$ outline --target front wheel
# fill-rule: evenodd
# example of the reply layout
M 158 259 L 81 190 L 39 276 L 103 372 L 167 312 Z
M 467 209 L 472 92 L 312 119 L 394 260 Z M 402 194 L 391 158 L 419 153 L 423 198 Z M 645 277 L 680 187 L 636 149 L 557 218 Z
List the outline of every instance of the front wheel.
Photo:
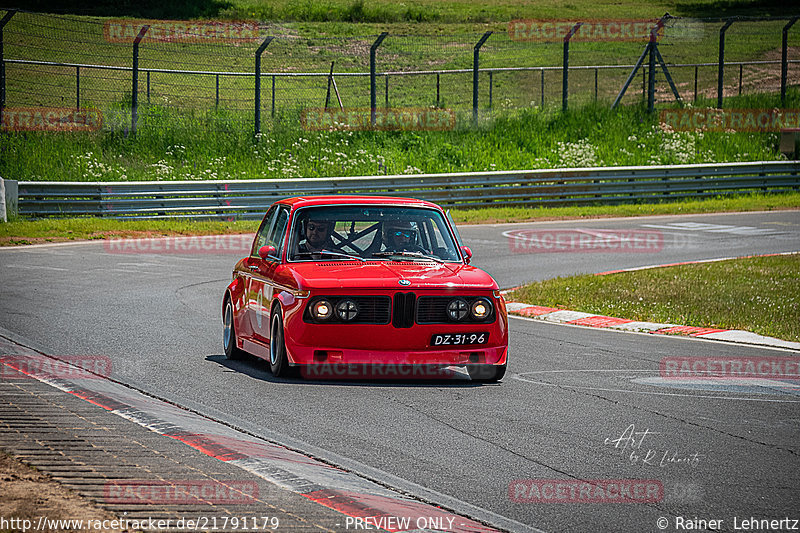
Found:
M 284 328 L 280 306 L 277 306 L 272 317 L 270 341 L 270 357 L 269 364 L 272 374 L 276 377 L 283 377 L 289 374 L 289 366 L 284 337 Z
M 467 370 L 472 380 L 480 382 L 496 382 L 500 380 L 504 377 L 506 371 L 507 365 L 503 364 L 504 365 L 467 365 Z
M 228 298 L 225 305 L 223 316 L 224 327 L 223 330 L 223 345 L 226 358 L 230 360 L 241 359 L 247 354 L 237 347 L 236 338 L 235 325 L 234 327 L 232 304 L 230 299 Z

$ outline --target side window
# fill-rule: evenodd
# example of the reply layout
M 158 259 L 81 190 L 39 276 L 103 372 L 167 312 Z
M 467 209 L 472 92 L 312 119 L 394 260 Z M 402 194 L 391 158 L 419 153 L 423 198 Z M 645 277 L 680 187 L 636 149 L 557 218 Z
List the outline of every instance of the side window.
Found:
M 268 237 L 273 224 L 273 220 L 278 210 L 278 206 L 273 206 L 268 212 L 259 228 L 254 241 L 254 245 L 250 255 L 253 257 L 258 257 L 258 250 L 264 245 L 268 244 Z
M 276 256 L 281 257 L 282 248 L 288 220 L 288 210 L 283 207 L 279 207 L 267 241 L 267 244 L 274 246 L 277 251 Z

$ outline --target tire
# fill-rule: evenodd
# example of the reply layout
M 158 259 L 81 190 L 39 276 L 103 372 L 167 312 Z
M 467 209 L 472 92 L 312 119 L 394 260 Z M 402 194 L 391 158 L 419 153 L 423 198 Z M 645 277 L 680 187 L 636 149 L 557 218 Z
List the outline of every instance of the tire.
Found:
M 467 370 L 472 381 L 492 383 L 501 380 L 504 376 L 508 365 L 504 364 L 502 365 L 467 365 Z
M 227 297 L 223 314 L 223 347 L 226 358 L 230 360 L 239 360 L 244 358 L 247 354 L 236 346 L 236 336 L 235 327 L 233 319 L 233 312 L 231 300 Z
M 284 337 L 284 327 L 280 305 L 276 306 L 272 316 L 270 335 L 270 356 L 269 365 L 271 373 L 276 377 L 286 377 L 290 371 Z

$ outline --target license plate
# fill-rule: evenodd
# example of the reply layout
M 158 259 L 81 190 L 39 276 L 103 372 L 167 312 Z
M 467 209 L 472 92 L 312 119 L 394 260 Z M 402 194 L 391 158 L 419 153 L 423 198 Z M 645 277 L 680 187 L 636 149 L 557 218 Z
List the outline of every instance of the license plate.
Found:
M 476 345 L 488 343 L 489 333 L 485 332 L 478 332 L 474 333 L 464 333 L 436 334 L 431 337 L 431 346 L 442 346 L 465 345 Z

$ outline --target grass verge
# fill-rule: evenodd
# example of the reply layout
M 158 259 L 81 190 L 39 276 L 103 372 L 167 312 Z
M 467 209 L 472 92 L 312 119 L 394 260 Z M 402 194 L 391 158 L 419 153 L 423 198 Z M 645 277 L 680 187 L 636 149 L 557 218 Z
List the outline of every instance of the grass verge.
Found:
M 791 341 L 800 341 L 800 255 L 737 259 L 705 264 L 694 264 L 599 276 L 583 275 L 553 279 L 528 285 L 509 294 L 507 300 L 637 320 L 727 329 L 739 329 Z
M 750 195 L 699 200 L 690 200 L 652 204 L 632 204 L 604 206 L 540 207 L 533 208 L 515 207 L 465 210 L 455 209 L 450 212 L 458 224 L 496 223 L 544 220 L 702 213 L 760 211 L 800 208 L 800 192 L 771 195 Z M 178 235 L 205 235 L 255 232 L 260 222 L 256 220 L 228 221 L 149 220 L 124 220 L 93 218 L 15 220 L 0 225 L 0 246 L 21 245 L 76 240 L 88 240 L 121 237 L 148 237 Z

